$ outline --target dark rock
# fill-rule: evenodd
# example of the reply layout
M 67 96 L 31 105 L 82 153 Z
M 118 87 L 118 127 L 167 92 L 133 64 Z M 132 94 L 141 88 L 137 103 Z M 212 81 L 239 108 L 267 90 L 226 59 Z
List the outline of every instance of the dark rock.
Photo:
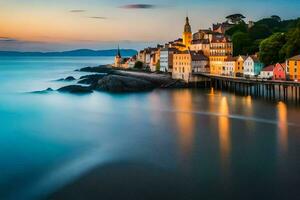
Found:
M 46 90 L 38 91 L 31 92 L 34 94 L 44 94 L 55 91 L 51 88 L 47 88 Z
M 99 73 L 108 74 L 113 72 L 114 70 L 110 67 L 107 65 L 101 65 L 103 66 L 93 67 L 87 67 L 80 69 L 79 70 L 79 71 L 84 72 L 88 72 Z
M 80 81 L 77 83 L 82 84 L 93 85 L 97 84 L 99 80 L 106 76 L 105 74 L 91 74 L 93 75 L 88 75 L 80 77 Z
M 74 77 L 70 76 L 66 78 L 65 77 L 65 81 L 72 81 L 76 80 Z
M 66 86 L 59 89 L 58 90 L 59 92 L 74 93 L 82 94 L 87 93 L 91 93 L 93 92 L 91 88 L 90 87 L 86 87 L 78 85 L 69 85 L 71 86 Z
M 72 76 L 68 76 L 68 77 L 64 79 L 64 78 L 56 80 L 59 81 L 72 81 L 77 80 Z
M 148 81 L 137 78 L 117 75 L 108 75 L 99 81 L 95 88 L 96 90 L 112 92 L 130 92 L 147 91 L 155 88 L 154 84 Z

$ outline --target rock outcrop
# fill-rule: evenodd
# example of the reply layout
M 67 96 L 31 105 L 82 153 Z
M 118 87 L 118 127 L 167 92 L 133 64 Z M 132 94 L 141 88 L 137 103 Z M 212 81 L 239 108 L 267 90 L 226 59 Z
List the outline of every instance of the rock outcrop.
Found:
M 78 85 L 69 85 L 71 86 L 66 86 L 59 89 L 58 90 L 59 92 L 72 93 L 83 94 L 88 93 L 92 93 L 93 91 L 90 87 L 86 87 Z
M 95 90 L 101 91 L 116 92 L 130 92 L 147 91 L 151 90 L 155 88 L 154 84 L 148 81 L 137 78 L 117 75 L 109 75 L 99 80 L 97 86 L 96 84 Z

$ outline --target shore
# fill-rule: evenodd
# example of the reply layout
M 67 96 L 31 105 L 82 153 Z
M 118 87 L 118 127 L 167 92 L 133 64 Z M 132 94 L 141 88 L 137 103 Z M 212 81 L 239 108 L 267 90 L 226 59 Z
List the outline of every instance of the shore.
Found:
M 78 84 L 70 85 L 58 89 L 59 92 L 80 93 L 91 93 L 95 91 L 118 92 L 139 92 L 148 91 L 159 88 L 163 89 L 178 88 L 184 88 L 188 86 L 184 81 L 180 80 L 176 80 L 172 79 L 171 75 L 167 74 L 157 73 L 152 73 L 144 71 L 118 69 L 114 68 L 110 65 L 101 65 L 103 66 L 91 67 L 86 67 L 75 71 L 92 73 L 81 77 L 77 80 L 72 77 L 70 77 L 59 79 L 59 81 L 77 81 Z M 48 88 L 46 92 L 52 90 Z

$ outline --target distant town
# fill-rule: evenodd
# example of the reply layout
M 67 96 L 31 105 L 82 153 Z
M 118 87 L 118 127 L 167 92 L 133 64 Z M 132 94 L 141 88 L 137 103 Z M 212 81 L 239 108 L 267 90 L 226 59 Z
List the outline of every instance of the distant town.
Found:
M 173 41 L 171 41 L 163 45 L 158 44 L 156 47 L 148 47 L 142 50 L 135 56 L 128 58 L 123 58 L 119 49 L 115 59 L 113 66 L 117 68 L 127 69 L 134 68 L 140 68 L 147 69 L 152 72 L 159 72 L 170 73 L 173 79 L 181 79 L 188 83 L 197 81 L 199 74 L 208 74 L 216 76 L 224 76 L 233 78 L 258 79 L 266 80 L 289 81 L 298 82 L 300 79 L 300 55 L 294 55 L 288 58 L 283 61 L 267 65 L 262 60 L 259 52 L 247 52 L 243 55 L 234 55 L 234 44 L 228 31 L 242 25 L 244 29 L 251 29 L 256 23 L 251 21 L 246 24 L 243 20 L 244 16 L 240 14 L 236 14 L 227 17 L 225 22 L 213 24 L 211 28 L 205 29 L 201 29 L 193 33 L 189 17 L 186 17 L 182 37 Z M 272 20 L 282 20 L 277 16 L 272 16 Z

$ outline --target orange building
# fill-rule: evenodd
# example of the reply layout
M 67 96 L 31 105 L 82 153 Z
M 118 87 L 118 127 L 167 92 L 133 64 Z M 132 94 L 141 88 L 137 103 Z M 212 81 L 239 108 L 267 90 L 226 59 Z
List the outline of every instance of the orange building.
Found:
M 296 55 L 298 56 L 295 56 L 287 60 L 287 66 L 288 64 L 287 71 L 287 72 L 289 75 L 290 80 L 296 80 L 296 81 L 300 80 L 300 55 Z
M 229 38 L 222 34 L 215 34 L 212 39 L 212 40 L 210 44 L 210 54 L 209 58 L 210 62 L 210 69 L 212 74 L 216 74 L 221 75 L 222 73 L 222 68 L 223 70 L 225 59 L 226 61 L 229 56 L 232 56 L 233 51 L 233 47 L 232 43 L 229 39 Z
M 244 61 L 248 58 L 245 56 L 240 56 L 242 55 L 238 56 L 237 61 L 236 59 L 235 72 L 235 76 L 238 77 L 242 77 L 244 72 Z

